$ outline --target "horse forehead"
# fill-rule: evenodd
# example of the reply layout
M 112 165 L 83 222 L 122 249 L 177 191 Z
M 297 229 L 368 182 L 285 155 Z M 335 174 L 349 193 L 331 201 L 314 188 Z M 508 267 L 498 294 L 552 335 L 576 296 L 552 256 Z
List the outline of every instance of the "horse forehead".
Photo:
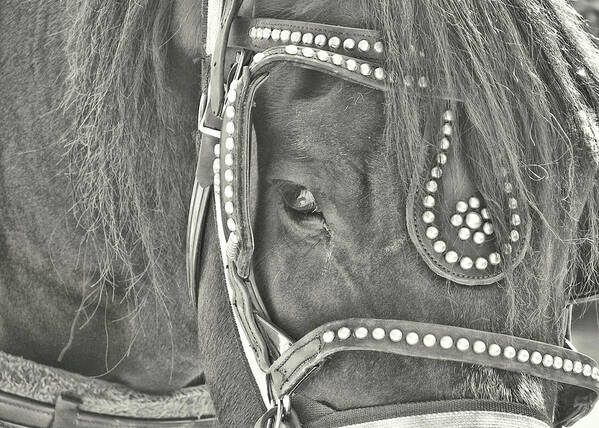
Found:
M 321 97 L 297 99 L 292 96 L 275 99 L 268 96 L 268 92 L 260 99 L 268 106 L 267 109 L 277 114 L 264 114 L 271 120 L 262 121 L 254 119 L 256 126 L 265 130 L 275 140 L 271 146 L 272 153 L 276 158 L 291 159 L 318 163 L 329 162 L 330 169 L 347 164 L 362 169 L 364 164 L 375 155 L 386 150 L 383 138 L 384 119 L 381 93 L 364 94 L 359 91 L 363 88 L 344 85 Z M 327 77 L 327 81 L 319 83 L 326 86 L 333 83 L 328 81 L 333 77 Z

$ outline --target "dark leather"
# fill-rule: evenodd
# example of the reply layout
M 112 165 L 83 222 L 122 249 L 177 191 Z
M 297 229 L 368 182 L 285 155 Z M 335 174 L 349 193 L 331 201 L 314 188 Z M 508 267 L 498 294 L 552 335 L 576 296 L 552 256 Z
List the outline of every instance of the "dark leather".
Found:
M 445 261 L 443 254 L 438 254 L 433 250 L 433 245 L 436 240 L 442 240 L 450 245 L 460 253 L 468 256 L 475 260 L 479 257 L 487 258 L 491 252 L 499 252 L 502 258 L 510 257 L 513 269 L 523 261 L 529 245 L 531 233 L 531 222 L 529 217 L 521 213 L 522 223 L 519 227 L 521 231 L 521 238 L 518 243 L 511 243 L 513 250 L 509 256 L 503 252 L 496 238 L 481 245 L 474 245 L 472 241 L 464 242 L 457 238 L 457 229 L 450 224 L 451 209 L 454 205 L 440 198 L 443 181 L 439 180 L 439 190 L 435 195 L 437 200 L 434 208 L 425 208 L 421 201 L 427 194 L 424 189 L 425 180 L 413 179 L 406 205 L 406 222 L 409 235 L 416 249 L 429 268 L 438 275 L 455 283 L 470 286 L 475 286 L 492 284 L 504 278 L 505 274 L 505 262 L 495 266 L 489 264 L 487 268 L 481 271 L 475 268 L 464 270 L 459 263 L 450 264 Z M 426 230 L 429 225 L 425 224 L 422 220 L 424 211 L 432 211 L 435 215 L 435 225 L 439 227 L 439 237 L 433 240 L 426 238 Z M 456 152 L 450 148 L 445 175 L 453 162 L 459 162 L 453 159 Z M 437 147 L 438 135 L 434 135 L 427 137 Z M 433 163 L 425 171 L 427 175 L 435 164 Z M 431 153 L 430 158 L 436 160 L 436 154 Z
M 248 36 L 250 29 L 254 27 L 277 29 L 286 29 L 292 31 L 298 31 L 302 33 L 311 33 L 314 37 L 320 34 L 326 35 L 327 40 L 334 36 L 340 37 L 341 42 L 349 37 L 357 43 L 362 40 L 367 40 L 371 48 L 366 52 L 362 52 L 356 47 L 350 51 L 345 50 L 342 46 L 333 51 L 327 44 L 321 48 L 344 54 L 350 55 L 354 58 L 362 59 L 382 64 L 385 58 L 385 54 L 376 52 L 373 47 L 376 42 L 382 41 L 380 31 L 315 23 L 309 23 L 301 21 L 266 18 L 255 18 L 251 19 L 238 17 L 233 22 L 229 39 L 229 46 L 235 48 L 242 48 L 257 52 L 261 52 L 273 47 L 295 44 L 291 42 L 275 41 L 270 38 L 266 39 L 253 39 Z M 313 43 L 306 45 L 301 42 L 296 45 L 320 48 Z
M 145 427 L 168 428 L 213 428 L 219 426 L 216 418 L 196 420 L 187 418 L 183 419 L 174 419 L 170 418 L 156 419 L 131 418 L 118 416 L 104 415 L 84 411 L 77 409 L 77 399 L 62 397 L 57 400 L 56 407 L 48 404 L 21 397 L 4 392 L 0 392 L 0 414 L 2 418 L 0 425 L 4 424 L 17 427 L 52 428 L 67 428 L 71 427 L 86 428 L 116 427 L 123 428 L 141 428 Z
M 482 340 L 486 345 L 495 344 L 499 345 L 502 351 L 508 346 L 514 347 L 516 351 L 524 349 L 531 353 L 536 350 L 543 355 L 547 354 L 587 364 L 593 368 L 597 367 L 596 362 L 587 356 L 562 347 L 522 338 L 502 334 L 443 325 L 398 320 L 366 319 L 355 318 L 327 323 L 307 334 L 274 362 L 270 370 L 274 388 L 277 396 L 283 396 L 289 393 L 317 366 L 330 356 L 340 352 L 351 351 L 376 351 L 407 356 L 475 364 L 525 374 L 582 388 L 581 395 L 588 396 L 590 392 L 595 403 L 599 389 L 599 382 L 581 374 L 567 373 L 563 370 L 532 363 L 531 361 L 519 362 L 516 357 L 509 359 L 501 355 L 494 357 L 488 354 L 488 348 L 478 355 L 471 349 L 476 340 Z M 360 340 L 353 334 L 343 341 L 337 337 L 330 343 L 324 343 L 323 333 L 327 331 L 337 332 L 340 327 L 346 327 L 353 331 L 360 326 L 368 329 L 368 336 Z M 440 348 L 439 339 L 443 336 L 450 336 L 453 340 L 453 346 L 448 349 Z M 404 337 L 398 342 L 390 341 L 388 334 L 393 329 L 400 329 Z M 459 338 L 467 338 L 471 347 L 466 351 L 457 350 L 456 343 Z M 416 332 L 420 339 L 416 345 L 408 345 L 405 338 L 408 332 Z M 438 342 L 430 347 L 424 345 L 422 339 L 427 334 L 434 334 Z M 381 340 L 374 339 L 371 334 L 374 328 L 383 328 L 387 335 Z
M 219 115 L 222 106 L 224 95 L 225 72 L 224 65 L 231 25 L 237 14 L 243 0 L 224 0 L 223 10 L 218 37 L 215 46 L 211 61 L 210 80 L 210 108 L 215 115 Z

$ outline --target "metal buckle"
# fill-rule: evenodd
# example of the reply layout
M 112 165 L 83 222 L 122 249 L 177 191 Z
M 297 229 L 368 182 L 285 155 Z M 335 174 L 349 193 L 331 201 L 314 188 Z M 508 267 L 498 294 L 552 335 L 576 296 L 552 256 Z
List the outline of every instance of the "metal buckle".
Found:
M 200 101 L 198 113 L 198 130 L 202 133 L 216 138 L 220 140 L 221 136 L 221 130 L 219 129 L 211 128 L 205 125 L 209 102 L 208 95 L 210 92 L 210 84 L 209 84 L 206 92 L 202 94 Z M 237 52 L 236 60 L 231 70 L 227 84 L 226 92 L 229 92 L 231 81 L 239 79 L 246 59 L 246 54 L 245 50 Z M 223 111 L 222 110 L 220 114 L 221 119 L 223 115 Z

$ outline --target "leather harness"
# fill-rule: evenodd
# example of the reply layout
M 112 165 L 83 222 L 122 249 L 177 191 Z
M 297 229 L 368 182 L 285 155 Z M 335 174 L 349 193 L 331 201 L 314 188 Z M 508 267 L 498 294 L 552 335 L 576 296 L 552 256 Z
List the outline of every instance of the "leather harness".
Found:
M 449 326 L 398 320 L 370 319 L 350 319 L 334 321 L 321 326 L 294 342 L 280 329 L 272 323 L 257 288 L 252 271 L 254 240 L 249 209 L 250 163 L 252 144 L 252 108 L 256 92 L 267 79 L 274 66 L 284 63 L 317 71 L 383 92 L 394 83 L 383 68 L 384 52 L 380 47 L 381 39 L 378 31 L 296 21 L 256 18 L 250 19 L 237 16 L 242 0 L 224 0 L 218 35 L 211 54 L 210 78 L 201 101 L 198 122 L 200 148 L 188 225 L 187 265 L 190 290 L 196 289 L 196 270 L 206 215 L 213 192 L 216 214 L 217 228 L 230 303 L 247 360 L 268 410 L 255 426 L 300 426 L 291 404 L 291 396 L 298 385 L 333 354 L 351 351 L 374 351 L 406 356 L 474 364 L 533 376 L 562 383 L 556 425 L 571 424 L 590 411 L 599 394 L 599 369 L 592 359 L 571 349 L 513 336 Z M 410 86 L 431 96 L 444 98 L 451 102 L 454 97 L 437 92 L 423 77 Z M 349 40 L 361 43 L 342 45 L 336 41 Z M 236 54 L 233 64 L 226 60 Z M 502 275 L 496 274 L 493 281 L 500 279 Z

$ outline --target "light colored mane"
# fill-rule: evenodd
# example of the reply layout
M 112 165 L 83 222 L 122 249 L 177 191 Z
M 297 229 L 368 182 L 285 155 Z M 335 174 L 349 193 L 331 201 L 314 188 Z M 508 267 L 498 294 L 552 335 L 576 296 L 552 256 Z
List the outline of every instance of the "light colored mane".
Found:
M 185 117 L 169 85 L 169 55 L 168 46 L 173 3 L 155 0 L 118 2 L 88 1 L 69 2 L 70 25 L 66 47 L 70 72 L 67 78 L 65 108 L 74 119 L 74 126 L 64 138 L 75 202 L 73 210 L 89 239 L 87 244 L 93 246 L 99 268 L 98 283 L 138 294 L 137 284 L 151 284 L 159 296 L 163 285 L 171 286 L 173 267 L 185 259 L 182 254 L 189 187 L 192 181 L 194 153 L 190 135 L 182 135 L 183 124 L 193 118 Z

